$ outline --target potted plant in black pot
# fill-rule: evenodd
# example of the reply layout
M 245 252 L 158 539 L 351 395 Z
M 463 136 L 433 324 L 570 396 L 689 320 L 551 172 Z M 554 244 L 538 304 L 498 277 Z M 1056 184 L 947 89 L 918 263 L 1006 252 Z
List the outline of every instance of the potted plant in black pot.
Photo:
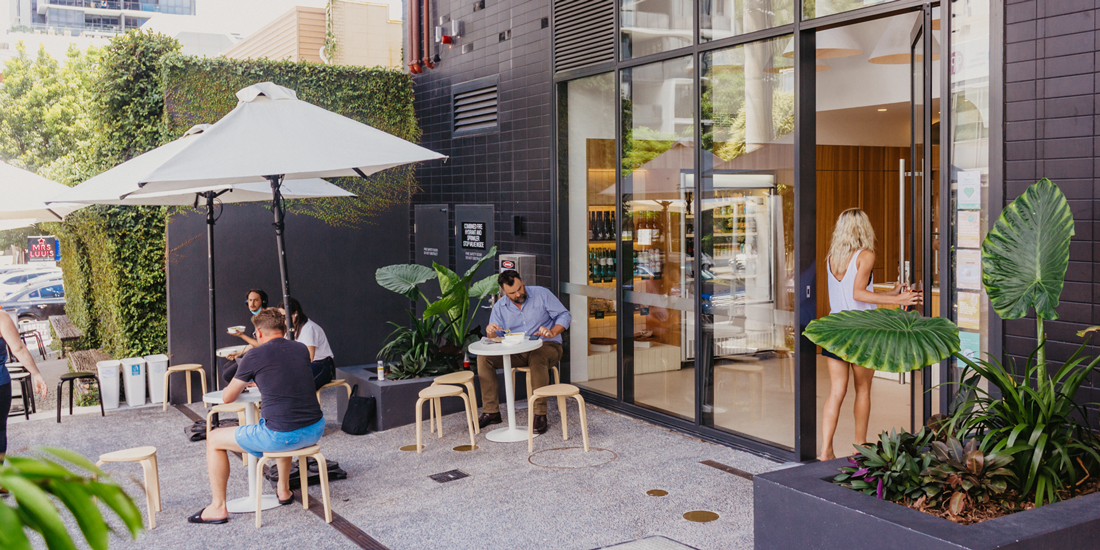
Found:
M 1086 344 L 1059 365 L 1047 361 L 1043 321 L 1055 319 L 1068 263 L 1074 221 L 1065 197 L 1055 184 L 1044 178 L 1029 188 L 1003 211 L 982 244 L 983 284 L 995 311 L 1004 319 L 1019 319 L 1035 309 L 1037 348 L 1019 371 L 992 358 L 972 360 L 959 354 L 958 330 L 951 321 L 898 310 L 847 311 L 811 322 L 804 333 L 813 342 L 849 361 L 878 370 L 906 373 L 954 355 L 964 367 L 952 410 L 916 434 L 894 431 L 882 434 L 876 443 L 856 447 L 857 455 L 757 476 L 754 481 L 756 547 L 879 548 L 886 539 L 892 545 L 932 548 L 1044 548 L 1093 546 L 1100 533 L 1100 442 L 1088 423 L 1089 413 L 1075 399 L 1079 388 L 1100 360 L 1085 357 Z

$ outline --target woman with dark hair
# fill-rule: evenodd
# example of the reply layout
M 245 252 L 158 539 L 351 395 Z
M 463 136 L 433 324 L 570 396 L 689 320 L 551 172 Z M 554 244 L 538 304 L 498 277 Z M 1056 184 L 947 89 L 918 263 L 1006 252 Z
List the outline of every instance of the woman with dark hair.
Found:
M 295 339 L 308 347 L 315 386 L 318 389 L 334 379 L 334 365 L 333 354 L 323 329 L 316 323 L 308 318 L 298 301 L 294 298 L 289 298 L 290 315 L 294 328 Z M 285 305 L 281 303 L 277 308 L 281 313 L 286 314 Z

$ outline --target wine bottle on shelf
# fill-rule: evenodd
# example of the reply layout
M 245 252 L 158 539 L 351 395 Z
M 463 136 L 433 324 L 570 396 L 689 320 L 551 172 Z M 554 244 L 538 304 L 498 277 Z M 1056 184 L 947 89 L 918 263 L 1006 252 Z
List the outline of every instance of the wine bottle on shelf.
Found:
M 617 229 L 615 213 L 614 211 L 608 211 L 608 229 L 607 227 L 608 240 L 615 240 Z
M 652 238 L 651 236 L 653 242 L 660 242 L 663 232 L 661 227 L 662 225 L 662 217 L 660 212 L 654 212 L 651 230 L 652 230 Z
M 595 212 L 588 212 L 588 241 L 590 242 L 595 240 Z
M 633 241 L 633 225 L 625 211 L 622 216 L 621 233 L 622 231 L 621 238 L 622 241 L 631 242 Z

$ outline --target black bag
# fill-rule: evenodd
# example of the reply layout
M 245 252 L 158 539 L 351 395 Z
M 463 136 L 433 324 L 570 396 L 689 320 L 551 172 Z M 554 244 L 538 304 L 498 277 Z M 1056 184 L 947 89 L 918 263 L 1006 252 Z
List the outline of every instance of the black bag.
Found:
M 376 401 L 374 397 L 363 397 L 357 395 L 358 385 L 355 385 L 352 390 L 352 395 L 348 400 L 348 404 L 344 416 L 341 428 L 344 432 L 353 435 L 364 435 L 370 431 L 369 427 L 374 421 L 376 410 Z

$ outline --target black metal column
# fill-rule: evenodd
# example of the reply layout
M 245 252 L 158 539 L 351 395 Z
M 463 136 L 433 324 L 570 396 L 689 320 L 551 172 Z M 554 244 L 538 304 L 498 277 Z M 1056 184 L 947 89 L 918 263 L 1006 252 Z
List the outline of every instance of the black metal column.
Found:
M 290 294 L 284 235 L 285 219 L 284 206 L 281 191 L 282 175 L 264 176 L 270 183 L 273 195 L 272 202 L 278 252 L 281 280 L 286 318 L 287 333 L 292 340 L 296 339 L 295 329 L 292 320 L 289 302 Z
M 795 207 L 794 220 L 796 269 L 798 283 L 795 288 L 796 302 L 795 316 L 798 329 L 797 344 L 795 348 L 795 424 L 796 428 L 795 453 L 797 459 L 803 461 L 815 458 L 817 442 L 816 371 L 816 345 L 803 335 L 805 328 L 816 316 L 816 224 L 817 220 L 816 163 L 816 32 L 812 29 L 795 32 L 795 73 Z

